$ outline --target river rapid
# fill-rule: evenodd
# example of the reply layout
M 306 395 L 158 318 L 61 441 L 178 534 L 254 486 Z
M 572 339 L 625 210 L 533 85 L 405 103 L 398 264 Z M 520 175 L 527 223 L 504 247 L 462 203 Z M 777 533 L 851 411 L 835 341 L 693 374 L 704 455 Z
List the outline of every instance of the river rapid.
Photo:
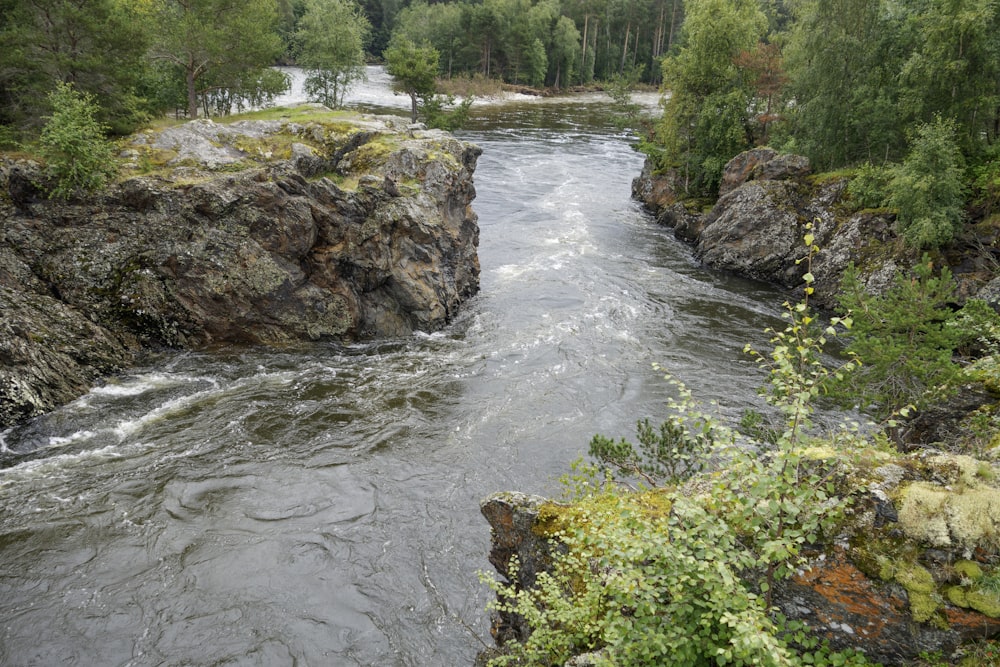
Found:
M 651 365 L 657 361 L 730 418 L 759 401 L 755 391 L 762 374 L 741 351 L 746 342 L 765 345 L 764 327 L 776 324 L 783 296 L 768 287 L 702 269 L 688 249 L 629 200 L 630 184 L 643 159 L 605 118 L 606 98 L 596 97 L 477 105 L 472 126 L 458 135 L 484 148 L 475 177 L 481 232 L 482 289 L 446 330 L 402 339 L 350 345 L 323 343 L 278 348 L 238 347 L 160 354 L 50 415 L 0 435 L 0 665 L 26 665 L 469 665 L 489 637 L 485 606 L 491 595 L 476 573 L 488 569 L 489 529 L 477 510 L 481 497 L 501 489 L 558 495 L 558 478 L 587 448 L 591 435 L 632 436 L 636 419 L 661 415 L 672 388 Z M 405 110 L 409 99 L 388 94 L 382 72 L 375 70 L 356 105 Z

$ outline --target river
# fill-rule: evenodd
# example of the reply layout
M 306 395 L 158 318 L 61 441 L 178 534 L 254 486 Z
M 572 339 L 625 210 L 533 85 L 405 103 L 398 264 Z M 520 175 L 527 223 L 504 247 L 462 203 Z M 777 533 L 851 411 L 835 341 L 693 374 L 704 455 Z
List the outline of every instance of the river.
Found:
M 631 436 L 637 418 L 660 415 L 672 388 L 650 364 L 659 362 L 730 418 L 759 400 L 754 393 L 762 374 L 741 351 L 745 342 L 764 345 L 763 327 L 776 323 L 781 295 L 770 288 L 700 268 L 690 251 L 629 200 L 630 182 L 643 162 L 624 135 L 603 118 L 604 100 L 591 96 L 569 100 L 477 105 L 473 124 L 459 135 L 484 148 L 475 177 L 481 230 L 482 289 L 446 330 L 402 339 L 344 346 L 326 342 L 281 348 L 239 347 L 160 355 L 40 420 L 0 434 L 0 503 L 0 665 L 406 665 L 469 665 L 489 634 L 485 606 L 490 596 L 476 572 L 488 569 L 489 530 L 477 509 L 481 497 L 498 490 L 558 494 L 558 476 L 586 452 L 591 435 Z M 401 111 L 409 100 L 389 96 L 383 81 L 367 82 L 376 100 Z

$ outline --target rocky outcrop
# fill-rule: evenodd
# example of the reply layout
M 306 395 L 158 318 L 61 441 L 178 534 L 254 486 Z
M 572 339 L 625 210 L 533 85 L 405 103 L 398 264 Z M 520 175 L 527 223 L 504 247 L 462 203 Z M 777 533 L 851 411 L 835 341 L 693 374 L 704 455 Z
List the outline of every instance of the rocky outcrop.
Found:
M 811 635 L 827 641 L 833 648 L 862 650 L 870 660 L 889 666 L 908 664 L 923 652 L 951 655 L 964 643 L 1000 636 L 1000 596 L 993 587 L 1000 570 L 1000 551 L 995 536 L 1000 528 L 1000 505 L 994 465 L 967 457 L 925 451 L 893 459 L 870 451 L 867 464 L 841 463 L 839 485 L 855 499 L 838 535 L 828 542 L 812 545 L 805 564 L 774 588 L 772 602 L 787 618 L 805 623 Z M 539 572 L 551 567 L 551 552 L 559 546 L 545 529 L 545 499 L 503 492 L 484 499 L 480 509 L 491 526 L 492 542 L 490 561 L 507 581 L 513 581 L 518 589 L 533 586 Z M 526 639 L 532 631 L 521 617 L 501 612 L 492 619 L 497 645 Z M 704 483 L 695 478 L 680 493 L 719 511 Z M 755 589 L 760 573 L 749 572 L 746 585 Z M 516 555 L 520 569 L 512 575 L 509 562 Z
M 809 223 L 820 251 L 810 268 L 815 278 L 815 304 L 832 308 L 844 270 L 851 262 L 857 266 L 869 290 L 876 294 L 890 286 L 896 272 L 913 265 L 920 256 L 900 242 L 894 231 L 894 215 L 887 211 L 856 210 L 847 197 L 847 178 L 839 176 L 818 178 L 811 176 L 808 160 L 800 156 L 782 155 L 768 148 L 757 148 L 734 157 L 725 167 L 717 201 L 706 211 L 692 208 L 696 203 L 678 199 L 683 185 L 676 173 L 654 174 L 648 162 L 633 183 L 633 197 L 642 202 L 656 217 L 658 222 L 673 229 L 677 237 L 694 244 L 697 257 L 709 266 L 789 288 L 799 287 L 807 268 L 800 260 L 807 254 L 802 240 Z M 941 254 L 957 279 L 959 296 L 966 298 L 977 294 L 995 275 L 996 260 L 991 251 L 997 230 L 969 225 L 963 238 Z
M 152 347 L 197 347 L 225 342 L 254 343 L 398 336 L 439 328 L 455 315 L 461 302 L 478 291 L 478 224 L 470 204 L 474 197 L 473 174 L 480 149 L 443 133 L 372 117 L 349 120 L 309 107 L 282 119 L 221 124 L 203 120 L 133 137 L 121 154 L 127 162 L 118 183 L 95 195 L 58 202 L 45 197 L 45 176 L 38 164 L 23 160 L 0 163 L 0 300 L 5 314 L 0 330 L 0 425 L 40 413 L 81 393 L 96 377 L 128 365 L 139 351 Z
M 547 500 L 541 497 L 512 492 L 494 494 L 483 500 L 480 506 L 481 512 L 491 527 L 491 547 L 488 560 L 507 582 L 516 582 L 518 588 L 533 588 L 538 574 L 549 568 L 553 549 L 559 547 L 552 541 L 540 536 L 533 530 L 538 519 L 539 509 Z M 498 645 L 511 641 L 522 641 L 530 635 L 530 628 L 523 618 L 509 614 L 496 614 L 493 619 L 491 633 Z M 517 571 L 512 570 L 512 559 L 517 561 Z

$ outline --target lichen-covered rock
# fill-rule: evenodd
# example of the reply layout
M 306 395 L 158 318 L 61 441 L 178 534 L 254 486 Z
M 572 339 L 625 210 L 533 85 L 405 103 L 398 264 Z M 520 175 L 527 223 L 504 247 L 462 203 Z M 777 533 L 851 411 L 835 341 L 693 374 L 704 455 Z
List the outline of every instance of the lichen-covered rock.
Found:
M 780 181 L 754 181 L 731 191 L 722 197 L 708 215 L 697 243 L 697 254 L 706 264 L 760 280 L 791 287 L 799 283 L 805 267 L 795 262 L 807 253 L 801 239 L 804 232 L 804 221 L 799 212 L 801 203 L 794 184 Z
M 554 543 L 534 530 L 539 517 L 540 508 L 547 500 L 543 498 L 514 492 L 492 494 L 481 502 L 480 509 L 491 528 L 491 547 L 488 560 L 506 580 L 517 584 L 518 588 L 530 588 L 534 586 L 537 574 L 550 568 Z M 526 639 L 531 631 L 523 618 L 509 614 L 498 614 L 494 616 L 491 632 L 498 644 Z M 516 573 L 511 569 L 512 559 L 518 563 Z
M 95 195 L 67 201 L 47 200 L 26 185 L 43 181 L 39 166 L 25 161 L 0 166 L 0 283 L 25 314 L 17 332 L 7 326 L 0 338 L 0 348 L 21 349 L 46 324 L 31 318 L 47 308 L 24 305 L 24 289 L 52 300 L 68 327 L 59 336 L 120 342 L 89 369 L 84 341 L 68 346 L 77 351 L 48 364 L 61 371 L 27 370 L 29 355 L 20 355 L 20 391 L 34 407 L 0 407 L 0 424 L 48 409 L 82 392 L 95 376 L 128 364 L 137 347 L 190 347 L 222 342 L 274 343 L 283 341 L 397 336 L 439 328 L 455 315 L 462 301 L 479 291 L 478 224 L 470 204 L 475 195 L 472 177 L 480 149 L 439 132 L 395 127 L 393 119 L 364 118 L 351 123 L 339 115 L 330 120 L 311 116 L 301 121 L 243 121 L 224 126 L 207 119 L 137 136 L 122 152 L 128 161 L 120 182 Z M 81 366 L 71 371 L 68 359 Z
M 677 172 L 673 171 L 663 174 L 654 173 L 652 163 L 648 158 L 644 163 L 642 173 L 632 181 L 632 197 L 641 202 L 656 215 L 676 202 L 678 198 Z
M 872 450 L 861 456 L 842 455 L 832 450 L 807 450 L 806 457 L 819 457 L 835 468 L 839 489 L 855 499 L 839 533 L 823 543 L 809 545 L 811 556 L 792 576 L 776 583 L 771 601 L 789 619 L 805 622 L 811 635 L 828 641 L 833 648 L 862 650 L 872 661 L 887 665 L 907 664 L 924 652 L 952 655 L 962 643 L 1000 636 L 1000 539 L 1000 492 L 995 465 L 974 458 L 925 450 L 901 456 Z M 546 543 L 545 500 L 508 492 L 489 497 L 483 504 L 483 512 L 492 527 L 493 542 L 490 560 L 501 574 L 521 587 L 533 586 L 539 572 L 549 566 L 552 545 Z M 523 640 L 531 631 L 522 618 L 502 613 L 494 619 L 498 643 Z M 700 480 L 696 477 L 681 492 L 692 498 L 699 497 Z M 515 554 L 526 566 L 512 579 L 508 564 Z M 757 586 L 759 573 L 745 572 L 749 588 Z M 711 493 L 703 498 L 711 504 Z
M 811 172 L 811 166 L 808 159 L 802 156 L 787 154 L 780 154 L 771 148 L 756 148 L 742 153 L 731 160 L 724 167 L 719 189 L 720 198 L 746 182 L 753 180 L 801 180 Z
M 117 335 L 87 319 L 82 313 L 47 295 L 0 285 L 0 365 L 0 424 L 11 424 L 40 414 L 85 392 L 96 378 L 120 370 L 131 362 L 138 346 L 130 337 Z
M 779 154 L 770 148 L 756 148 L 734 157 L 725 167 L 719 197 L 708 213 L 692 209 L 677 199 L 676 174 L 654 174 L 648 161 L 632 186 L 633 196 L 655 215 L 657 222 L 673 228 L 676 236 L 695 245 L 697 255 L 704 264 L 789 288 L 798 287 L 807 267 L 797 262 L 806 254 L 802 239 L 809 223 L 819 251 L 810 270 L 815 278 L 813 304 L 833 308 L 845 269 L 853 262 L 869 292 L 882 294 L 892 283 L 897 272 L 910 268 L 921 254 L 900 242 L 894 230 L 895 214 L 885 210 L 856 210 L 847 196 L 848 179 L 840 176 L 822 178 L 809 176 L 810 166 L 806 157 Z M 955 277 L 960 301 L 976 295 L 996 303 L 995 287 L 996 259 L 992 248 L 1000 234 L 995 224 L 968 225 L 952 248 L 943 249 L 939 260 L 948 263 Z

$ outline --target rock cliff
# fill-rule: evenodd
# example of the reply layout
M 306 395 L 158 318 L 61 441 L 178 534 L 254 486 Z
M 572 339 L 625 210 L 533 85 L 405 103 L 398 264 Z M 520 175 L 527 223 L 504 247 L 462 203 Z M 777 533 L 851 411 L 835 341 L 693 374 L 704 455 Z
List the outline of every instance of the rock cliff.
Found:
M 806 255 L 803 239 L 806 223 L 812 223 L 815 239 L 821 250 L 813 264 L 817 305 L 831 307 L 845 268 L 852 262 L 858 267 L 870 291 L 877 293 L 889 287 L 896 271 L 913 265 L 919 258 L 917 252 L 907 249 L 894 233 L 894 215 L 887 211 L 857 210 L 847 197 L 847 177 L 835 175 L 827 177 L 813 176 L 806 157 L 780 154 L 765 147 L 739 154 L 725 166 L 718 200 L 707 210 L 692 208 L 695 202 L 680 202 L 677 195 L 681 188 L 674 174 L 653 174 L 648 163 L 633 183 L 633 195 L 655 215 L 659 223 L 672 228 L 677 237 L 694 244 L 697 257 L 709 266 L 789 288 L 799 287 L 807 267 L 797 261 Z M 967 225 L 964 235 L 938 258 L 951 266 L 963 298 L 978 295 L 996 303 L 995 286 L 985 287 L 995 276 L 996 259 L 991 249 L 998 232 L 990 226 Z
M 118 182 L 97 194 L 62 202 L 47 199 L 44 169 L 29 160 L 0 161 L 0 305 L 0 426 L 39 414 L 82 393 L 96 378 L 129 365 L 143 349 L 167 346 L 183 348 L 222 343 L 275 343 L 302 340 L 390 337 L 442 327 L 479 287 L 478 224 L 470 203 L 475 196 L 473 175 L 480 149 L 444 134 L 386 118 L 354 118 L 307 106 L 283 118 L 219 123 L 203 120 L 131 137 L 122 150 L 123 168 Z

